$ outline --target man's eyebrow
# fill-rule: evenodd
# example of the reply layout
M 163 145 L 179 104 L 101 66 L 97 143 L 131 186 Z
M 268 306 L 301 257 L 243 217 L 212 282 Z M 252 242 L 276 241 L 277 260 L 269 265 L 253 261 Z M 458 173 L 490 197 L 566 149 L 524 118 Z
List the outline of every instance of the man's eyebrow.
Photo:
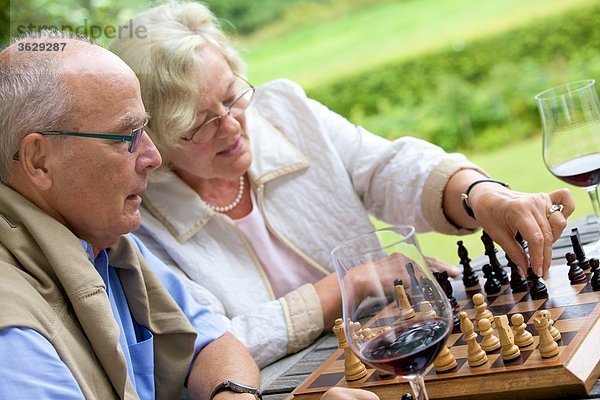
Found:
M 119 124 L 114 132 L 121 132 L 141 127 L 151 116 L 147 113 L 143 115 L 129 115 L 121 119 Z

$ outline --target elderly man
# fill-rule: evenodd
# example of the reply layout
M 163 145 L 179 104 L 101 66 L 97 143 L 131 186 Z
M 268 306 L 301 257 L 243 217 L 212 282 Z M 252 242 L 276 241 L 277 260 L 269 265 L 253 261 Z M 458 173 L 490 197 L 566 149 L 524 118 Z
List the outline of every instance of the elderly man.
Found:
M 190 299 L 178 279 L 134 237 L 127 234 L 140 226 L 140 192 L 146 188 L 147 174 L 161 164 L 160 154 L 144 131 L 147 116 L 141 99 L 139 83 L 130 68 L 112 53 L 83 39 L 58 32 L 45 32 L 39 35 L 22 37 L 0 53 L 0 276 L 0 381 L 0 398 L 107 399 L 177 399 L 187 378 L 190 397 L 239 400 L 261 397 L 253 393 L 259 382 L 258 368 L 244 345 L 227 332 L 222 320 Z M 333 389 L 323 399 L 378 399 L 373 393 Z
M 22 38 L 0 53 L 0 232 L 0 381 L 0 398 L 178 399 L 187 375 L 191 397 L 205 398 L 226 379 L 251 386 L 258 386 L 258 369 L 245 347 L 231 335 L 218 317 L 192 302 L 177 279 L 133 237 L 123 236 L 140 226 L 140 191 L 145 190 L 148 172 L 160 166 L 161 156 L 143 129 L 147 118 L 136 75 L 114 54 L 88 42 L 59 33 L 50 33 Z M 251 399 L 255 396 L 223 389 L 214 399 Z M 55 51 L 32 52 L 32 43 L 59 49 Z

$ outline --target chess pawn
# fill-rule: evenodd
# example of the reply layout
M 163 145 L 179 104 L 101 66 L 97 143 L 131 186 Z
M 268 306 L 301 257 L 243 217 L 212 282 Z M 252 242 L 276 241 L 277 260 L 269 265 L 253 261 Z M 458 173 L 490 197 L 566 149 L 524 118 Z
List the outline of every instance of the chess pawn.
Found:
M 362 332 L 362 335 L 363 339 L 370 339 L 374 337 L 373 330 L 372 332 L 371 328 L 363 328 L 361 332 Z
M 589 263 L 591 270 L 591 272 L 595 272 L 598 270 L 600 262 L 599 261 L 597 258 L 591 258 L 589 259 Z
M 435 318 L 437 316 L 436 312 L 432 307 L 430 302 L 425 300 L 424 300 L 419 303 L 419 308 L 421 315 L 422 318 L 425 319 Z
M 538 299 L 548 297 L 547 287 L 542 281 L 541 283 L 540 277 L 536 275 L 530 266 L 528 269 L 527 282 L 528 280 L 529 290 L 530 294 L 533 299 Z
M 527 280 L 521 276 L 518 266 L 507 256 L 506 257 L 509 268 L 510 267 L 511 272 L 510 283 L 511 290 L 515 293 L 524 292 L 528 290 Z
M 493 329 L 491 323 L 488 319 L 485 318 L 478 321 L 478 325 L 482 339 L 480 344 L 483 350 L 487 352 L 490 352 L 500 348 L 501 344 L 500 340 L 493 334 Z
M 339 348 L 344 350 L 345 358 L 344 362 L 345 370 L 345 376 L 347 381 L 359 380 L 367 375 L 367 370 L 365 366 L 356 355 L 352 352 L 347 343 L 344 331 L 343 322 L 341 318 L 335 319 L 335 324 L 333 328 L 333 331 L 338 338 Z
M 549 325 L 548 314 L 537 313 L 539 314 L 534 318 L 534 324 L 539 334 L 539 344 L 538 348 L 542 358 L 551 358 L 559 354 L 560 350 L 558 344 L 554 340 L 549 330 Z
M 496 326 L 500 340 L 502 349 L 501 353 L 503 360 L 511 360 L 516 358 L 520 356 L 520 351 L 519 347 L 515 343 L 514 338 L 512 330 L 509 325 L 507 315 L 501 315 L 495 317 Z
M 439 354 L 436 358 L 433 363 L 435 370 L 439 372 L 444 372 L 454 368 L 458 365 L 454 356 L 446 346 L 443 346 Z
M 561 340 L 561 334 L 559 330 L 554 326 L 554 321 L 551 317 L 550 312 L 547 310 L 541 310 L 540 313 L 541 315 L 545 315 L 545 318 L 547 318 L 549 322 L 549 324 L 548 329 L 553 339 L 553 340 L 557 342 Z
M 482 270 L 486 279 L 484 286 L 484 291 L 485 289 L 486 294 L 491 295 L 499 293 L 501 290 L 501 285 L 499 281 L 498 281 L 493 273 L 491 264 L 485 264 L 482 268 Z
M 396 281 L 395 289 L 398 305 L 401 315 L 401 319 L 409 319 L 413 318 L 416 314 L 412 306 L 409 301 L 405 291 L 404 286 L 401 280 Z
M 459 312 L 460 324 L 460 329 L 463 334 L 463 338 L 467 343 L 467 359 L 470 366 L 475 367 L 485 364 L 488 360 L 487 355 L 476 340 L 478 335 L 474 330 L 472 322 L 468 319 L 467 314 L 463 311 Z
M 517 313 L 512 315 L 511 320 L 513 328 L 514 339 L 515 343 L 518 347 L 525 347 L 531 345 L 534 341 L 533 336 L 526 328 L 527 326 L 524 320 L 523 314 Z
M 587 277 L 584 272 L 582 268 L 580 268 L 579 263 L 576 257 L 575 253 L 569 252 L 565 255 L 569 268 L 568 275 L 571 285 L 577 284 L 586 281 Z
M 488 319 L 491 323 L 495 320 L 491 311 L 487 309 L 487 304 L 484 297 L 482 293 L 476 293 L 472 298 L 473 303 L 476 311 L 475 320 L 478 325 L 480 320 L 484 319 Z
M 363 339 L 362 332 L 362 330 L 360 322 L 356 321 L 357 322 L 350 321 L 348 325 L 349 327 L 352 338 L 356 340 Z

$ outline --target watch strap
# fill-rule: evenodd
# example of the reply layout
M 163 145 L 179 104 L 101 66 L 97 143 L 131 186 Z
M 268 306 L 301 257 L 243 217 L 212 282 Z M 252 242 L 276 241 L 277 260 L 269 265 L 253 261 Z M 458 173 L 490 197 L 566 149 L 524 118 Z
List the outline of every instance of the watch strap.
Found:
M 258 388 L 236 383 L 229 380 L 225 380 L 213 389 L 210 395 L 209 400 L 211 400 L 219 393 L 223 391 L 230 391 L 238 393 L 244 393 L 253 394 L 257 400 L 263 400 L 262 394 Z
M 499 184 L 510 189 L 510 186 L 506 183 L 498 180 L 492 179 L 480 179 L 482 180 L 477 180 L 471 183 L 468 187 L 465 192 L 461 194 L 462 205 L 465 211 L 471 218 L 475 219 L 475 215 L 468 201 L 470 192 L 476 185 L 487 182 Z

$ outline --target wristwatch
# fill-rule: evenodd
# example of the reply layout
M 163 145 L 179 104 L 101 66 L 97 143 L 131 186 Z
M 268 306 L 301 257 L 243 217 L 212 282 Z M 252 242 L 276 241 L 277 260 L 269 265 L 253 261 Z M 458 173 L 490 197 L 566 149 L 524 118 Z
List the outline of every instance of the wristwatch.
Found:
M 259 389 L 249 386 L 233 382 L 229 380 L 225 380 L 214 388 L 209 398 L 211 400 L 219 393 L 226 390 L 235 392 L 240 393 L 246 393 L 253 394 L 257 400 L 264 400 Z

